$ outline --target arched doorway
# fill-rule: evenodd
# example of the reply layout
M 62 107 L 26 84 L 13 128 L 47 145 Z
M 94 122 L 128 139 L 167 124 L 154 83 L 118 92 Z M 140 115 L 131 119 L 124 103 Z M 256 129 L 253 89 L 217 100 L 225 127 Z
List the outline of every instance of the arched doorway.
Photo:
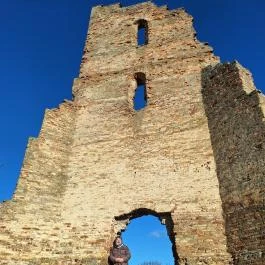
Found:
M 128 224 L 125 229 L 122 229 L 118 234 L 122 236 L 125 244 L 130 248 L 132 256 L 129 265 L 178 265 L 178 256 L 176 251 L 175 236 L 173 229 L 173 222 L 170 213 L 160 213 L 147 209 L 139 209 L 115 218 L 119 223 L 119 221 L 123 222 L 127 220 Z

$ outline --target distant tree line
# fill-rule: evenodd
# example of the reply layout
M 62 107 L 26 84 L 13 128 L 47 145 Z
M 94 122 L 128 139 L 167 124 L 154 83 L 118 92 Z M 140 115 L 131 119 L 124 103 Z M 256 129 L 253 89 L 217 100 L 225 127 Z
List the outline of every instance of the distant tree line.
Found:
M 139 264 L 137 265 L 162 265 L 162 263 L 158 261 L 145 261 Z

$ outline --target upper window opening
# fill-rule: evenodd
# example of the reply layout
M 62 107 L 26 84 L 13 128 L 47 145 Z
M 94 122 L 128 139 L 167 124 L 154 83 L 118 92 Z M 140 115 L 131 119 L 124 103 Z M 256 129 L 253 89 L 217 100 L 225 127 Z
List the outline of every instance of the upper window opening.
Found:
M 137 87 L 135 91 L 134 100 L 134 110 L 138 111 L 146 107 L 147 103 L 146 83 L 146 79 L 145 74 L 141 73 L 137 73 L 136 75 L 135 73 L 135 78 L 137 83 Z
M 137 22 L 138 26 L 138 33 L 137 40 L 138 46 L 142 46 L 148 44 L 148 24 L 146 20 L 142 19 Z

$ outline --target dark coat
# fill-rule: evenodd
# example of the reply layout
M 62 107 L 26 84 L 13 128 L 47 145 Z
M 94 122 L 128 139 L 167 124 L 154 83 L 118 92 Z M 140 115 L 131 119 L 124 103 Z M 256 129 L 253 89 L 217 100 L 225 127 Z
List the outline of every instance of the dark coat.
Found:
M 131 255 L 128 247 L 123 244 L 119 247 L 117 247 L 115 246 L 110 249 L 110 254 L 109 259 L 113 265 L 128 265 L 128 260 L 130 259 Z M 125 259 L 124 260 L 124 262 L 122 263 L 115 262 L 115 258 L 119 258 L 117 257 Z

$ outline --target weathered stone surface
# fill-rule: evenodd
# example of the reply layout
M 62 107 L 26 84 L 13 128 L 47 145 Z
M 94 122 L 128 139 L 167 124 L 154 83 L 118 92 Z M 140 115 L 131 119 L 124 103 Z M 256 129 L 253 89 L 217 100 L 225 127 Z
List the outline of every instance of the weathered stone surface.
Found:
M 255 88 L 250 73 L 236 62 L 231 64 L 218 65 L 214 68 L 210 67 L 204 70 L 203 75 L 203 93 L 209 125 L 216 164 L 217 174 L 220 185 L 220 193 L 223 205 L 224 215 L 226 223 L 226 232 L 229 250 L 232 254 L 234 259 L 234 264 L 246 265 L 255 264 L 265 264 L 265 191 L 265 151 L 264 96 L 259 93 Z
M 248 158 L 252 166 L 248 170 L 244 155 L 248 156 L 250 150 L 242 147 L 236 179 L 243 172 L 252 172 L 259 167 L 254 183 L 229 179 L 231 167 L 222 157 L 231 154 L 230 134 L 232 141 L 236 136 L 233 122 L 219 129 L 213 125 L 228 114 L 232 122 L 234 115 L 228 104 L 236 104 L 233 95 L 219 99 L 218 89 L 222 90 L 221 82 L 231 83 L 229 71 L 225 72 L 206 67 L 210 65 L 214 66 L 220 61 L 212 53 L 211 47 L 197 41 L 192 25 L 192 17 L 181 9 L 170 11 L 165 7 L 158 7 L 149 1 L 138 5 L 122 8 L 117 4 L 104 7 L 98 6 L 93 9 L 79 77 L 75 79 L 73 87 L 74 100 L 64 103 L 57 109 L 47 111 L 39 137 L 30 141 L 16 192 L 12 201 L 2 204 L 0 211 L 0 252 L 1 264 L 27 265 L 32 264 L 106 264 L 108 251 L 116 234 L 126 227 L 130 219 L 146 214 L 155 214 L 166 224 L 173 247 L 176 264 L 195 265 L 201 264 L 216 265 L 232 264 L 231 252 L 234 264 L 246 264 L 245 259 L 247 255 L 254 253 L 250 264 L 260 264 L 262 258 L 255 258 L 256 253 L 264 253 L 264 239 L 258 238 L 258 233 L 264 224 L 259 216 L 254 223 L 255 214 L 263 214 L 264 186 L 262 179 L 261 155 L 257 161 L 258 153 Z M 245 95 L 245 100 L 238 103 L 244 112 L 253 111 L 253 116 L 245 116 L 237 130 L 250 131 L 254 122 L 258 127 L 257 149 L 262 151 L 264 131 L 261 112 L 257 113 L 258 106 L 252 103 L 251 97 Z M 133 99 L 136 86 L 135 75 L 139 72 L 145 73 L 148 104 L 144 109 L 138 112 L 133 109 Z M 137 47 L 137 22 L 140 18 L 148 21 L 149 44 Z M 241 68 L 235 71 L 235 81 L 241 94 L 254 87 L 247 77 L 243 82 L 240 73 L 246 71 Z M 241 242 L 238 238 L 238 227 L 248 228 L 247 237 Z M 210 102 L 218 99 L 226 108 L 219 112 Z M 241 221 L 236 220 L 240 202 L 249 204 L 239 211 L 245 216 Z M 226 142 L 222 143 L 219 135 L 224 131 Z M 247 242 L 247 238 L 253 238 L 253 250 L 249 247 L 252 241 Z M 211 91 L 215 84 L 216 79 L 217 95 Z M 255 121 L 248 121 L 257 114 Z M 240 196 L 233 194 L 238 190 Z M 227 92 L 220 92 L 221 97 Z M 255 133 L 250 137 L 255 138 Z

